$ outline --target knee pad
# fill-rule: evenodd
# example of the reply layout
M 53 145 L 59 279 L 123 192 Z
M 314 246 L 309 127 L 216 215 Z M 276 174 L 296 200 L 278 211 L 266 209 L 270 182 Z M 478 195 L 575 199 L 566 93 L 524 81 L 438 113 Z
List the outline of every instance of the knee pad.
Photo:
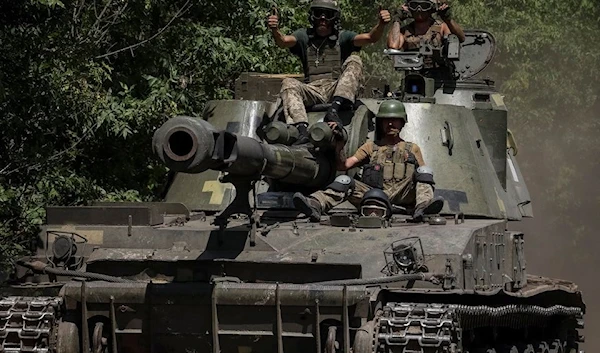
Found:
M 431 185 L 435 185 L 434 179 L 433 176 L 433 171 L 430 167 L 426 166 L 421 167 L 417 168 L 416 173 L 416 181 L 419 182 Z
M 326 188 L 332 189 L 332 190 L 344 193 L 347 196 L 351 194 L 353 192 L 355 185 L 354 179 L 350 177 L 347 175 L 340 175 L 335 178 L 335 180 Z

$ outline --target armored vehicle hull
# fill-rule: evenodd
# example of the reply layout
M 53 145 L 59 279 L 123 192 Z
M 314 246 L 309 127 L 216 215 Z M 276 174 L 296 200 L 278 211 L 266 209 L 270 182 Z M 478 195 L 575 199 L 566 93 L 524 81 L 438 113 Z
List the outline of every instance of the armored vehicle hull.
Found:
M 347 210 L 339 209 L 329 219 L 318 225 L 300 221 L 274 223 L 263 218 L 265 231 L 251 247 L 246 220 L 233 221 L 220 240 L 211 215 L 179 224 L 177 219 L 153 226 L 51 224 L 47 230 L 53 234 L 68 231 L 88 238 L 89 244 L 81 247 L 86 273 L 105 274 L 104 281 L 71 281 L 63 275 L 86 278 L 84 274 L 44 271 L 50 276 L 34 275 L 29 283 L 44 280 L 36 285 L 25 283 L 6 288 L 2 301 L 5 351 L 12 352 L 28 346 L 44 352 L 44 347 L 59 347 L 60 352 L 80 352 L 80 336 L 91 338 L 81 340 L 81 345 L 113 351 L 140 352 L 237 351 L 330 352 L 327 347 L 340 346 L 336 351 L 369 352 L 462 352 L 495 351 L 502 352 L 576 352 L 585 305 L 575 285 L 563 281 L 526 275 L 523 234 L 506 231 L 506 221 L 481 219 L 449 220 L 445 225 L 411 224 L 398 216 L 385 228 L 330 226 L 348 221 Z M 405 274 L 393 259 L 392 244 L 404 244 L 415 249 L 415 262 L 424 267 L 423 272 Z
M 467 68 L 479 73 L 477 66 L 458 62 L 455 68 L 464 75 L 458 80 L 442 81 L 411 75 L 417 90 L 388 93 L 404 100 L 408 121 L 400 136 L 419 145 L 435 176 L 435 194 L 446 199 L 441 213 L 415 223 L 408 209 L 397 209 L 392 218 L 359 215 L 350 203 L 343 203 L 322 217 L 320 223 L 311 223 L 292 207 L 291 194 L 296 191 L 307 193 L 326 187 L 337 175 L 330 145 L 267 143 L 265 133 L 269 125 L 281 136 L 294 132 L 273 122 L 277 120 L 277 103 L 265 100 L 238 100 L 209 102 L 203 118 L 173 117 L 157 130 L 153 143 L 154 152 L 175 173 L 164 203 L 99 203 L 77 207 L 47 207 L 47 218 L 36 255 L 20 260 L 11 282 L 0 288 L 0 352 L 329 352 L 363 353 L 382 352 L 477 352 L 498 353 L 579 352 L 585 309 L 581 294 L 574 283 L 527 274 L 524 233 L 508 231 L 508 223 L 532 216 L 531 200 L 516 160 L 517 147 L 507 129 L 507 109 L 491 81 L 468 81 Z M 346 154 L 351 155 L 374 135 L 374 119 L 383 97 L 362 97 L 351 110 L 340 113 L 346 132 Z M 466 44 L 489 45 L 494 39 L 488 33 L 470 33 Z M 308 107 L 311 127 L 325 116 L 326 107 Z M 347 175 L 360 179 L 361 170 L 350 170 Z

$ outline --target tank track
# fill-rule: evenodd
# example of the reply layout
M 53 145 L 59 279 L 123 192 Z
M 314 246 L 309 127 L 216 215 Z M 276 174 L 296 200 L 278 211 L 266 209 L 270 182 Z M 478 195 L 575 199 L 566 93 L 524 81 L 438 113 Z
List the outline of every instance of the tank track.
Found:
M 449 305 L 402 303 L 387 303 L 384 308 L 375 331 L 377 344 L 376 352 L 412 353 L 421 352 L 426 353 L 449 352 L 459 351 L 456 346 L 461 340 L 461 332 L 458 317 L 453 309 Z
M 44 353 L 56 351 L 57 330 L 58 320 L 57 315 L 63 299 L 56 297 L 5 297 L 0 299 L 0 352 L 5 353 L 30 352 L 35 352 Z
M 481 353 L 568 353 L 577 352 L 577 342 L 579 338 L 576 328 L 583 328 L 582 309 L 575 307 L 554 306 L 549 308 L 527 305 L 510 305 L 498 307 L 437 304 L 405 303 L 391 303 L 385 305 L 381 314 L 376 320 L 374 334 L 374 353 Z M 570 330 L 575 337 L 570 337 L 569 342 L 563 339 L 554 338 L 529 342 L 507 343 L 463 350 L 463 332 L 465 328 L 502 326 L 519 329 L 538 324 L 556 315 L 573 318 L 577 325 Z

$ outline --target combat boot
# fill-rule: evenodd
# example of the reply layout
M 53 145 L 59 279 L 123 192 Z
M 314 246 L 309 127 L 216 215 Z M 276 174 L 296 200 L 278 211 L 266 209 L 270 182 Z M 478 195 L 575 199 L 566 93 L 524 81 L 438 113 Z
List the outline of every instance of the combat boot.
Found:
M 293 195 L 293 203 L 296 209 L 308 216 L 311 222 L 319 222 L 321 215 L 321 206 L 319 202 L 311 197 L 307 197 L 302 194 L 298 192 Z
M 297 145 L 306 144 L 310 142 L 308 130 L 308 123 L 306 122 L 299 122 L 301 123 L 297 123 L 293 124 L 297 129 L 299 133 L 298 138 L 292 145 Z
M 425 201 L 416 206 L 413 215 L 413 220 L 422 220 L 424 215 L 431 215 L 438 214 L 442 209 L 444 205 L 444 199 L 441 197 L 435 197 L 428 201 Z

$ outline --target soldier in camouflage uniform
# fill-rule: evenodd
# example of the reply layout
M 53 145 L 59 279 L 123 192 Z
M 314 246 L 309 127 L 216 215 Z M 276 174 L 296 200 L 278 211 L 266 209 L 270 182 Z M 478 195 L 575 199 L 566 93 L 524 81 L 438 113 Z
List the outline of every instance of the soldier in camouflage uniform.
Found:
M 432 169 L 426 166 L 420 149 L 417 144 L 405 141 L 400 138 L 399 133 L 408 120 L 403 104 L 395 100 L 388 100 L 381 104 L 379 111 L 376 117 L 376 142 L 368 142 L 361 146 L 353 156 L 347 159 L 342 156 L 343 143 L 339 144 L 337 153 L 341 156 L 338 165 L 338 170 L 346 170 L 359 166 L 367 164 L 363 170 L 363 182 L 352 180 L 347 175 L 338 176 L 335 181 L 324 190 L 316 192 L 307 197 L 299 193 L 294 194 L 293 200 L 296 208 L 308 216 L 313 221 L 318 221 L 321 215 L 347 199 L 358 208 L 366 193 L 373 188 L 381 188 L 392 204 L 414 209 L 413 218 L 419 220 L 426 214 L 435 214 L 441 211 L 444 201 L 440 198 L 434 198 L 433 189 L 434 182 Z
M 447 35 L 454 34 L 459 38 L 460 42 L 464 42 L 465 38 L 464 32 L 460 25 L 452 19 L 451 10 L 449 4 L 444 0 L 408 0 L 402 9 L 394 19 L 394 23 L 391 30 L 388 34 L 387 43 L 388 48 L 397 49 L 401 49 L 408 51 L 419 50 L 422 39 L 430 40 L 433 46 L 441 46 L 443 37 Z M 400 27 L 400 23 L 410 16 L 415 20 L 404 27 Z M 442 21 L 434 19 L 432 15 L 437 12 Z
M 280 95 L 287 124 L 295 124 L 303 137 L 307 137 L 308 120 L 305 106 L 331 102 L 331 106 L 324 120 L 342 126 L 337 113 L 342 105 L 353 103 L 358 92 L 363 73 L 362 61 L 356 53 L 362 46 L 376 42 L 383 36 L 384 27 L 392 20 L 388 10 L 380 10 L 378 24 L 368 33 L 357 34 L 351 31 L 340 31 L 340 10 L 336 0 L 313 0 L 310 8 L 309 17 L 312 27 L 295 31 L 292 35 L 283 35 L 278 28 L 278 15 L 273 13 L 268 19 L 268 25 L 278 46 L 284 48 L 289 48 L 292 53 L 301 59 L 305 78 L 304 83 L 290 78 L 283 80 Z

